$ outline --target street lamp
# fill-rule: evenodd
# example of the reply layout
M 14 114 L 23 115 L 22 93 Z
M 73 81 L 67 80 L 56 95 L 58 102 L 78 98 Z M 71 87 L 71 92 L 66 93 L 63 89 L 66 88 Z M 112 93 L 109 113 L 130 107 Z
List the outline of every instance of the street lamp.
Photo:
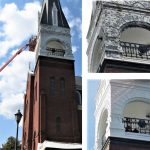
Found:
M 17 128 L 16 139 L 15 146 L 15 150 L 17 150 L 18 136 L 18 126 L 20 121 L 22 117 L 22 115 L 19 109 L 18 111 L 15 115 L 15 117 L 17 124 Z

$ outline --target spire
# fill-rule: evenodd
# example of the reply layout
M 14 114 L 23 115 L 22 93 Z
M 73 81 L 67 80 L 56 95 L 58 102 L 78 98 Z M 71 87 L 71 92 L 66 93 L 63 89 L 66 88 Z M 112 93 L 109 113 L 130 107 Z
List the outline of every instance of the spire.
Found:
M 41 24 L 45 24 L 49 25 L 62 27 L 67 28 L 69 28 L 68 22 L 67 21 L 62 10 L 61 5 L 59 0 L 44 0 L 42 6 L 41 17 L 40 22 Z

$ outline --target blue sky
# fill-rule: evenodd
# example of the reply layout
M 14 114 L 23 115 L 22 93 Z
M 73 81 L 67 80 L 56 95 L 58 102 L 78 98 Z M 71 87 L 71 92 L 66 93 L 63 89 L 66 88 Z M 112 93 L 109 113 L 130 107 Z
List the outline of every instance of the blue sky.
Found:
M 87 84 L 88 89 L 87 93 L 89 94 L 87 94 L 88 100 L 87 98 L 88 102 L 87 115 L 87 148 L 88 146 L 87 150 L 92 150 L 94 149 L 95 133 L 95 120 L 94 116 L 95 106 L 95 97 L 97 93 L 98 88 L 100 83 L 100 80 L 88 80 L 88 86 Z
M 17 49 L 21 47 L 25 43 L 26 43 L 31 36 L 37 33 L 37 13 L 40 8 L 40 3 L 35 0 L 0 0 L 0 66 L 7 61 L 10 56 L 15 53 Z M 25 51 L 16 58 L 4 71 L 0 73 L 0 121 L 1 119 L 0 126 L 0 145 L 5 142 L 9 136 L 16 136 L 16 123 L 14 119 L 14 115 L 18 109 L 23 109 L 23 96 L 25 92 L 27 72 L 29 63 L 34 61 L 34 53 L 29 52 Z M 81 36 L 82 36 L 81 32 L 81 19 L 82 11 L 81 6 L 82 0 L 60 0 L 65 14 L 72 30 L 71 29 L 72 39 L 72 48 L 74 53 L 75 61 L 75 75 L 82 75 L 81 69 L 82 65 L 81 64 L 82 60 L 81 49 L 82 48 L 81 41 L 82 41 Z M 21 140 L 21 134 L 22 128 L 20 128 L 19 136 Z

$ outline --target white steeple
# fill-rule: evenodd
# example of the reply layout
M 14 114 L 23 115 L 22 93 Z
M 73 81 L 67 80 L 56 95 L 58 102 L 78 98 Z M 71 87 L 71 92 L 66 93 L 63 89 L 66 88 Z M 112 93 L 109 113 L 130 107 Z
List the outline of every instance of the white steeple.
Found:
M 42 6 L 42 8 L 39 21 L 39 31 L 37 41 L 36 50 L 35 48 L 36 54 L 36 60 L 39 56 L 43 56 L 50 57 L 64 59 L 74 59 L 73 56 L 72 52 L 71 39 L 70 29 L 67 21 L 62 10 L 59 0 L 44 0 Z

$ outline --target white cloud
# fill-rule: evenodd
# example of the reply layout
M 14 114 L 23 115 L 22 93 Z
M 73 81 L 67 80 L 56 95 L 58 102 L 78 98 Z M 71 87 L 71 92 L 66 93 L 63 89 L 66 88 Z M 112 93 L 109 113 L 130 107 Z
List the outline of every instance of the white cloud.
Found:
M 37 13 L 39 9 L 40 11 L 40 4 L 36 2 L 32 3 L 29 3 L 25 4 L 24 8 L 21 10 L 17 8 L 16 4 L 12 3 L 11 4 L 7 4 L 2 8 L 0 8 L 0 22 L 3 23 L 3 24 L 0 31 L 1 32 L 0 37 L 0 57 L 2 57 L 6 55 L 8 51 L 14 47 L 19 46 L 32 35 L 36 34 L 38 25 L 37 18 L 38 18 Z M 12 63 L 3 70 L 0 74 L 0 99 L 1 97 L 0 104 L 0 115 L 2 115 L 7 118 L 12 119 L 10 118 L 14 119 L 14 113 L 16 113 L 18 109 L 23 109 L 23 98 L 26 86 L 27 73 L 28 71 L 29 66 L 29 62 L 34 62 L 34 53 L 33 53 L 25 51 L 18 56 L 14 59 Z M 17 51 L 15 50 L 10 52 L 12 55 Z
M 19 93 L 21 94 L 14 95 L 10 95 L 10 96 L 5 98 L 0 105 L 0 114 L 10 119 L 10 118 L 14 118 L 14 115 L 17 111 L 21 107 L 22 110 L 23 98 L 23 94 Z
M 82 38 L 82 23 L 81 18 L 77 17 L 77 18 L 72 19 L 69 24 L 70 24 L 71 29 L 72 28 L 76 28 L 78 33 L 79 33 L 79 38 Z
M 28 3 L 24 6 L 23 10 L 19 10 L 15 3 L 7 4 L 2 8 L 0 10 L 0 22 L 4 23 L 3 24 L 3 26 L 1 26 L 1 30 L 0 39 L 2 39 L 0 42 L 0 46 L 1 48 L 0 53 L 0 57 L 2 57 L 6 55 L 9 49 L 20 45 L 23 41 L 27 40 L 30 36 L 36 34 L 37 32 L 37 20 L 38 18 L 37 13 L 39 9 L 40 11 L 40 4 L 36 2 L 32 3 Z
M 72 13 L 71 12 L 68 7 L 63 7 L 63 11 L 67 19 L 72 30 L 72 32 L 73 34 L 75 29 L 76 30 L 79 36 L 79 38 L 82 38 L 82 22 L 81 18 L 77 17 L 74 17 Z
M 64 7 L 62 8 L 65 15 L 68 20 L 72 19 L 73 17 L 73 16 L 68 7 Z
M 11 65 L 4 69 L 0 74 L 0 95 L 1 99 L 0 106 L 0 115 L 2 115 L 7 118 L 14 118 L 14 113 L 17 112 L 18 109 L 23 109 L 23 99 L 24 93 L 26 86 L 26 82 L 28 69 L 29 63 L 30 62 L 34 63 L 34 55 L 36 55 L 32 52 L 30 52 L 24 51 L 24 52 L 15 58 Z
M 67 2 L 74 2 L 78 3 L 80 1 L 78 0 L 67 0 Z
M 81 18 L 77 17 L 74 17 L 72 13 L 71 12 L 68 7 L 64 7 L 62 8 L 65 15 L 68 21 L 69 25 L 71 29 L 72 40 L 75 38 L 77 38 L 76 34 L 77 36 L 78 34 L 78 38 L 81 39 L 82 37 L 82 23 Z M 72 46 L 72 52 L 74 53 L 78 50 L 78 46 Z
M 87 73 L 88 67 L 88 59 L 86 53 L 88 45 L 86 38 L 90 23 L 91 16 L 92 10 L 92 1 L 94 0 L 83 0 L 82 5 L 83 3 L 82 7 L 83 5 L 82 10 L 83 10 L 82 13 L 82 19 L 83 17 L 82 22 L 83 26 L 82 31 L 82 49 L 84 52 L 82 56 L 84 59 L 83 63 L 84 67 L 84 69 Z M 89 11 L 84 11 L 87 10 Z
M 83 11 L 82 16 L 83 19 L 82 20 L 83 25 L 82 36 L 83 40 L 82 41 L 83 45 L 82 43 L 83 46 L 83 50 L 84 48 L 86 50 L 88 45 L 87 42 L 86 38 L 90 23 L 91 16 L 92 10 L 92 1 L 95 1 L 93 0 L 83 0 L 83 8 L 81 9 L 83 9 L 82 13 Z M 87 10 L 89 11 L 84 11 Z
M 72 46 L 72 52 L 75 53 L 78 49 L 78 47 L 76 46 Z

